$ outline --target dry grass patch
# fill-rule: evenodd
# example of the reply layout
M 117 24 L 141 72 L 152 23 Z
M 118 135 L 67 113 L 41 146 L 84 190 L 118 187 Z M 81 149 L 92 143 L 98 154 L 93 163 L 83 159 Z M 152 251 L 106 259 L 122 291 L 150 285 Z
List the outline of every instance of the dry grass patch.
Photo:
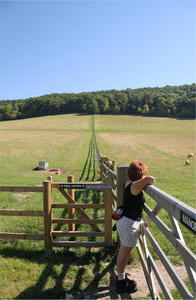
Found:
M 89 116 L 85 115 L 70 114 L 66 115 L 50 116 L 34 118 L 18 120 L 1 122 L 1 131 L 5 130 L 9 130 L 13 131 L 17 130 L 28 131 L 34 130 L 45 131 L 49 130 L 56 131 L 71 131 L 69 130 L 78 131 L 84 130 L 88 131 L 89 127 Z
M 63 165 L 59 166 L 57 162 L 62 157 L 62 162 L 71 157 L 75 158 L 75 156 L 78 156 L 78 150 L 80 150 L 82 146 L 84 137 L 87 137 L 87 133 L 85 131 L 82 136 L 80 132 L 75 132 L 71 135 L 70 132 L 58 132 L 54 134 L 53 132 L 45 132 L 40 135 L 40 131 L 32 131 L 31 133 L 27 132 L 2 132 L 1 137 L 1 157 L 9 157 L 13 159 L 13 164 L 17 160 L 21 161 L 22 166 L 22 160 L 27 160 L 31 161 L 32 159 L 37 161 L 37 163 L 42 160 L 49 161 L 49 164 L 51 167 L 58 167 L 63 168 Z M 38 165 L 32 164 L 32 169 Z
M 175 133 L 173 134 L 180 133 L 195 133 L 196 120 L 184 120 L 168 118 L 150 117 L 139 116 L 119 115 L 109 115 L 107 116 L 101 115 L 95 117 L 95 127 L 96 131 L 119 132 L 124 132 L 139 133 L 143 132 L 148 133 Z
M 186 159 L 188 154 L 191 152 L 195 152 L 195 138 L 194 134 L 184 134 L 179 134 L 173 135 L 168 134 L 164 134 L 160 135 L 156 134 L 152 135 L 143 135 L 141 141 L 145 144 L 158 150 L 162 152 L 170 155 L 174 157 L 183 158 L 181 159 Z M 194 156 L 192 160 L 196 160 Z
M 111 158 L 115 157 L 117 160 L 122 159 L 128 160 L 139 159 L 143 160 L 147 158 L 149 160 L 150 156 L 152 158 L 164 156 L 164 154 L 178 158 L 186 160 L 187 159 L 187 155 L 191 152 L 195 153 L 195 138 L 194 134 L 175 134 L 177 135 L 169 134 L 148 134 L 140 133 L 136 134 L 128 133 L 98 133 L 99 139 L 104 141 L 108 148 L 108 154 Z M 161 152 L 157 153 L 153 152 L 153 149 L 160 151 Z M 189 160 L 195 161 L 195 156 Z M 150 146 L 145 149 L 144 145 Z

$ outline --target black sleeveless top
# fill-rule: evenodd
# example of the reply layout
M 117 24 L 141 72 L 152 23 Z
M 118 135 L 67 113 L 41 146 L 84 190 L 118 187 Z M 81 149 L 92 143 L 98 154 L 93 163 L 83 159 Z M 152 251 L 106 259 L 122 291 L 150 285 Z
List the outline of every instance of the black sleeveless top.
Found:
M 144 196 L 142 191 L 137 195 L 133 195 L 130 190 L 131 186 L 132 183 L 130 183 L 125 189 L 124 187 L 123 196 L 123 207 L 122 205 L 123 211 L 123 216 L 130 218 L 134 220 L 140 221 L 143 215 L 142 213 L 145 201 L 146 201 L 145 196 Z

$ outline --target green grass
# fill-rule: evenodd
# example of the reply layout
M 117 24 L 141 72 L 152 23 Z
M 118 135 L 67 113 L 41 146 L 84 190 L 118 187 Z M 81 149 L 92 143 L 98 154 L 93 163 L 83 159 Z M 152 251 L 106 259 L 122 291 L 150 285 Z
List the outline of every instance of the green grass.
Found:
M 53 175 L 53 182 L 67 182 L 67 175 L 74 175 L 76 181 L 82 182 L 87 181 L 99 180 L 98 166 L 96 160 L 92 134 L 92 117 L 85 115 L 60 115 L 22 120 L 1 122 L 0 147 L 1 185 L 27 185 L 31 186 L 42 184 L 49 174 L 45 174 L 32 170 L 38 166 L 39 161 L 44 160 L 49 162 L 49 168 L 58 168 L 68 171 L 63 176 Z M 132 160 L 139 159 L 147 163 L 150 174 L 156 178 L 155 186 L 161 189 L 189 205 L 195 208 L 195 157 L 191 158 L 189 167 L 185 163 L 187 155 L 191 152 L 195 154 L 195 120 L 182 120 L 163 118 L 155 118 L 124 116 L 95 116 L 95 124 L 96 136 L 100 154 L 116 160 L 116 166 L 122 162 L 129 164 Z M 118 248 L 115 244 L 109 249 L 102 250 L 98 252 L 89 252 L 87 248 L 75 249 L 55 249 L 55 254 L 49 261 L 44 258 L 43 247 L 43 242 L 19 240 L 1 240 L 0 255 L 1 266 L 0 279 L 3 283 L 0 294 L 0 298 L 7 299 L 20 298 L 33 299 L 51 299 L 65 297 L 65 293 L 72 294 L 79 298 L 85 297 L 91 290 L 97 291 L 101 285 L 109 285 L 111 281 L 115 282 L 114 274 L 116 257 Z M 42 195 L 37 193 L 0 193 L 1 201 L 0 208 L 42 210 Z M 0 231 L 15 232 L 44 233 L 42 218 L 24 217 L 20 218 L 0 216 Z M 182 262 L 177 252 L 159 232 L 152 222 L 149 229 L 156 237 L 165 252 L 173 263 L 178 264 Z M 104 199 L 103 192 L 84 191 L 86 192 L 76 191 L 75 197 L 77 202 L 96 203 L 102 203 Z M 186 243 L 191 250 L 195 252 L 195 238 L 185 229 L 181 226 Z M 53 191 L 53 203 L 62 203 L 64 199 L 59 191 Z M 67 210 L 53 210 L 54 217 L 67 217 Z M 169 217 L 162 210 L 159 215 L 164 222 L 169 226 Z M 93 217 L 103 218 L 103 210 L 93 210 Z M 152 208 L 157 204 L 147 196 L 147 204 Z M 54 225 L 55 230 L 66 230 L 66 226 Z M 81 225 L 77 225 L 77 230 L 92 230 Z M 137 254 L 135 250 L 132 260 L 137 260 Z M 156 255 L 149 245 L 152 254 L 156 259 Z M 116 232 L 112 237 L 116 240 Z M 103 265 L 98 264 L 103 260 Z M 178 299 L 177 293 L 174 298 Z M 95 240 L 94 236 L 91 240 Z
M 1 261 L 1 273 L 4 272 L 1 282 L 1 299 L 58 299 L 65 298 L 65 294 L 72 294 L 79 299 L 84 299 L 88 295 L 93 295 L 96 291 L 100 290 L 99 284 L 105 285 L 105 284 L 109 285 L 111 278 L 115 283 L 115 275 L 113 271 L 116 260 L 116 253 L 115 249 L 110 247 L 111 248 L 91 253 L 77 248 L 75 251 L 70 250 L 56 251 L 55 255 L 48 260 L 44 258 L 43 252 L 33 251 L 26 251 L 18 249 L 14 250 L 10 248 L 2 252 Z M 104 260 L 104 265 L 99 264 Z

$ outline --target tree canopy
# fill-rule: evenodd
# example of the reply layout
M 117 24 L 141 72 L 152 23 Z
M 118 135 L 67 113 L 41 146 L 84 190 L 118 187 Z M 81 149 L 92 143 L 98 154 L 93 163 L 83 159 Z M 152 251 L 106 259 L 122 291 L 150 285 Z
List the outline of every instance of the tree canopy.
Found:
M 161 88 L 157 87 L 153 88 L 145 88 L 120 90 L 110 90 L 93 92 L 73 93 L 55 93 L 32 98 L 13 100 L 0 100 L 0 121 L 9 120 L 20 119 L 43 116 L 73 113 L 100 114 L 120 114 L 139 115 L 150 116 L 167 117 L 190 118 L 195 118 L 196 90 L 196 84 L 191 85 L 173 86 L 166 86 Z

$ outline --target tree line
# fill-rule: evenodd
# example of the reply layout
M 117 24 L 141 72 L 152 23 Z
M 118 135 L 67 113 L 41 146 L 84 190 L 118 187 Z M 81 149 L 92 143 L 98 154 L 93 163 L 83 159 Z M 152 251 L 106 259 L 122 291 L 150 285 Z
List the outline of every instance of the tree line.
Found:
M 191 118 L 195 118 L 196 90 L 196 84 L 191 85 L 171 86 L 133 89 L 128 88 L 125 90 L 110 90 L 93 92 L 73 93 L 55 93 L 32 98 L 13 100 L 0 100 L 0 121 L 29 118 L 43 116 L 73 113 L 100 114 L 121 114 L 138 115 L 164 117 Z

